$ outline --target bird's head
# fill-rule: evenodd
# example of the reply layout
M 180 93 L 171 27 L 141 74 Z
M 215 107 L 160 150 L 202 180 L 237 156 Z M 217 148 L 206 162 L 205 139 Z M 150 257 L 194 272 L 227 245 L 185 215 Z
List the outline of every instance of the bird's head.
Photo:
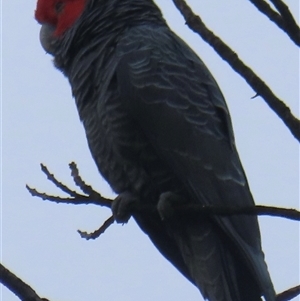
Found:
M 54 45 L 56 40 L 62 37 L 67 30 L 73 25 L 83 12 L 87 0 L 38 0 L 37 5 L 35 12 L 35 18 L 42 26 L 40 33 L 40 41 L 43 48 L 50 54 L 54 54 Z

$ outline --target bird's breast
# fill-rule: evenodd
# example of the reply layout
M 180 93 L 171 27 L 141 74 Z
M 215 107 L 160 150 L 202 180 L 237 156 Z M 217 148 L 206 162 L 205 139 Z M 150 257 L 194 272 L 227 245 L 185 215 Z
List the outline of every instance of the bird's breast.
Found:
M 145 197 L 149 200 L 149 196 L 151 195 L 150 199 L 157 199 L 162 192 L 169 191 L 178 191 L 182 185 L 165 163 L 159 157 L 136 121 L 131 118 L 125 108 L 117 93 L 110 93 L 109 97 L 103 99 L 96 103 L 90 103 L 88 108 L 84 109 L 90 113 L 84 115 L 83 122 L 90 150 L 100 172 L 116 193 L 129 191 Z

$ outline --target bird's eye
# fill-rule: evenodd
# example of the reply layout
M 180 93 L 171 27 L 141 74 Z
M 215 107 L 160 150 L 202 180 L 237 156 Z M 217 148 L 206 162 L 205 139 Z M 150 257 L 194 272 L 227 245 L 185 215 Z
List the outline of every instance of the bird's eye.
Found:
M 63 11 L 65 3 L 64 5 L 64 2 L 60 1 L 58 1 L 55 5 L 55 10 L 57 14 L 61 13 Z

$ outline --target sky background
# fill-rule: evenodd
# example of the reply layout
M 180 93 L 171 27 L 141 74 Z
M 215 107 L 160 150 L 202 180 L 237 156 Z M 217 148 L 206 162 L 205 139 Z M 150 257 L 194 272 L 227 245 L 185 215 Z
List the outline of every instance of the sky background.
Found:
M 50 301 L 143 300 L 183 300 L 187 301 L 202 300 L 199 291 L 191 284 L 160 254 L 132 219 L 124 226 L 116 225 L 110 227 L 104 235 L 94 241 L 85 241 L 78 236 L 77 229 L 92 231 L 98 228 L 110 214 L 110 210 L 91 205 L 87 206 L 59 205 L 31 197 L 25 188 L 25 183 L 53 195 L 63 195 L 42 174 L 39 164 L 44 163 L 64 183 L 74 187 L 69 174 L 68 163 L 76 161 L 84 180 L 105 196 L 113 197 L 112 191 L 98 173 L 88 149 L 84 132 L 78 116 L 67 79 L 52 66 L 51 56 L 45 54 L 39 43 L 39 26 L 33 18 L 36 0 L 2 1 L 2 58 L 1 139 L 2 145 L 1 170 L 1 260 L 5 266 L 33 287 L 41 297 L 47 297 Z M 257 204 L 296 208 L 299 204 L 299 148 L 297 142 L 283 124 L 260 97 L 251 99 L 255 94 L 251 88 L 195 34 L 189 30 L 171 0 L 157 0 L 171 28 L 191 46 L 208 66 L 222 89 L 230 109 L 239 153 Z M 251 66 L 297 116 L 299 111 L 299 51 L 289 38 L 264 16 L 248 0 L 189 0 L 188 2 L 212 30 L 229 44 L 247 64 Z M 259 217 L 264 250 L 272 279 L 277 293 L 299 284 L 299 224 L 288 220 L 270 217 Z M 14 301 L 19 299 L 1 285 L 0 299 L 4 301 Z M 297 17 L 300 3 L 296 0 L 285 0 Z

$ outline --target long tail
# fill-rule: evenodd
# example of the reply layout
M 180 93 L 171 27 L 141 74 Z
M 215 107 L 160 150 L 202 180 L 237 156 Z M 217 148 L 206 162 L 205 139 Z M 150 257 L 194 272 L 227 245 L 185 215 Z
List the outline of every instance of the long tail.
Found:
M 261 301 L 262 292 L 254 276 L 250 273 L 249 268 L 242 258 L 230 244 L 217 227 L 208 221 L 202 221 L 198 226 L 194 224 L 187 228 L 184 233 L 177 233 L 177 238 L 175 238 L 181 251 L 184 260 L 190 273 L 192 278 L 204 297 L 210 301 Z

